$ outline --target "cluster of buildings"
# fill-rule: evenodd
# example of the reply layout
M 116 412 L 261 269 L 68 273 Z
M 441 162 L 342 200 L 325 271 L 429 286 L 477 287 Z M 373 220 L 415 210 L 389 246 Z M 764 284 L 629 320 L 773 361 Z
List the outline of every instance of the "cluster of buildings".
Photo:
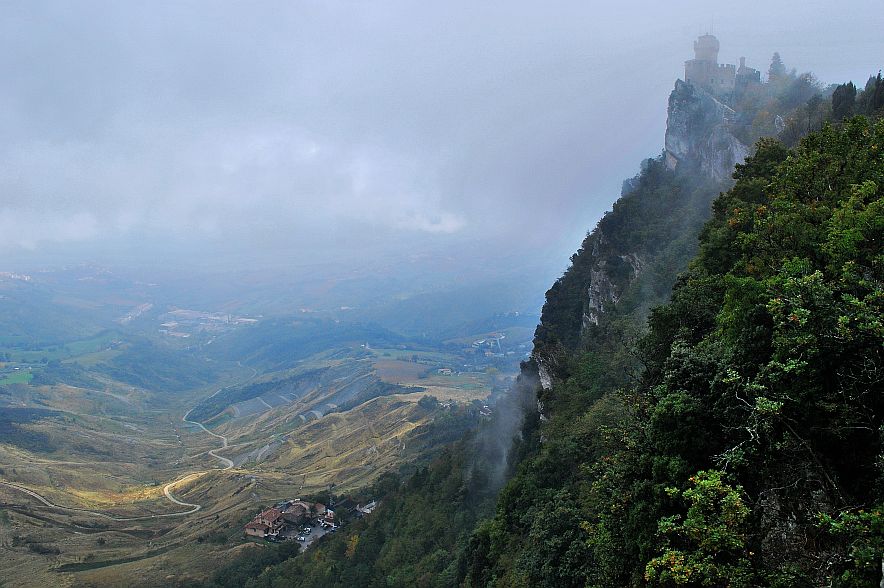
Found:
M 197 333 L 222 333 L 243 325 L 251 325 L 259 322 L 259 318 L 251 318 L 236 316 L 228 313 L 210 312 L 176 308 L 159 316 L 161 321 L 159 332 L 170 337 L 187 338 Z
M 334 532 L 340 523 L 333 510 L 323 504 L 296 499 L 282 502 L 257 514 L 244 528 L 245 535 L 275 541 L 294 539 L 311 542 L 311 530 L 317 530 L 312 535 L 313 540 L 326 532 Z M 363 505 L 355 502 L 351 498 L 346 498 L 335 506 L 347 518 L 360 518 L 370 515 L 379 504 L 373 500 Z M 317 525 L 321 529 L 313 529 Z
M 245 535 L 261 538 L 284 538 L 289 536 L 291 531 L 297 532 L 304 524 L 318 523 L 323 526 L 335 526 L 335 516 L 334 511 L 321 504 L 296 499 L 280 503 L 259 513 L 254 519 L 245 525 Z
M 486 357 L 503 357 L 504 355 L 501 346 L 500 341 L 506 338 L 505 334 L 496 334 L 491 335 L 486 338 L 474 341 L 471 347 L 478 349 L 485 349 L 484 353 Z
M 33 279 L 30 275 L 14 273 L 15 272 L 7 272 L 3 271 L 5 272 L 0 272 L 0 281 L 7 280 L 15 280 L 29 282 Z

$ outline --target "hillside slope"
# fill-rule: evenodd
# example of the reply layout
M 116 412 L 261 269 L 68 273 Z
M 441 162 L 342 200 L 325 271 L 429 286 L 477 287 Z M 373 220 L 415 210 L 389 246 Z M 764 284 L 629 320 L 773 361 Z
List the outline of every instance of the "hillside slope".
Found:
M 649 332 L 635 348 L 643 367 L 637 381 L 620 393 L 596 394 L 592 385 L 593 360 L 584 356 L 573 361 L 570 375 L 546 392 L 544 442 L 502 494 L 495 518 L 475 533 L 471 544 L 480 551 L 465 578 L 469 585 L 594 586 L 660 585 L 715 586 L 816 586 L 831 582 L 847 586 L 867 586 L 881 579 L 876 552 L 882 541 L 877 506 L 881 501 L 878 431 L 884 414 L 880 399 L 882 358 L 881 191 L 884 169 L 880 148 L 884 126 L 857 119 L 838 129 L 829 127 L 804 139 L 792 153 L 776 142 L 761 142 L 755 155 L 736 172 L 737 186 L 716 201 L 714 218 L 703 231 L 700 254 L 676 286 L 670 303 L 652 312 Z
M 538 407 L 527 412 L 507 463 L 514 476 L 491 505 L 495 487 L 479 475 L 486 462 L 481 441 L 463 440 L 451 455 L 388 493 L 373 517 L 322 544 L 310 554 L 267 569 L 247 585 L 344 586 L 629 586 L 633 585 L 790 586 L 838 578 L 846 585 L 869 586 L 880 545 L 880 521 L 868 509 L 880 501 L 872 481 L 879 441 L 867 435 L 877 430 L 880 413 L 870 399 L 880 368 L 880 240 L 880 130 L 859 119 L 839 129 L 829 128 L 810 137 L 793 153 L 780 143 L 765 140 L 732 180 L 723 180 L 701 161 L 666 156 L 645 162 L 639 175 L 625 184 L 622 196 L 572 258 L 572 266 L 548 292 L 532 361 L 525 364 L 516 398 L 532 399 L 537 379 Z M 793 392 L 763 395 L 752 378 L 781 364 L 793 370 L 808 367 L 790 362 L 793 345 L 836 339 L 840 312 L 846 317 L 841 333 L 854 339 L 848 351 L 870 370 L 861 384 L 853 367 L 841 376 L 845 355 L 802 375 L 802 385 L 816 386 L 834 376 L 853 385 L 837 388 L 866 400 L 833 408 L 834 396 L 822 394 L 791 405 Z M 794 105 L 810 85 L 807 77 L 791 77 L 730 122 L 711 116 L 708 128 L 691 130 L 689 140 L 701 142 L 724 131 L 740 142 L 773 121 L 762 105 Z M 827 309 L 829 323 L 813 324 L 806 314 L 788 311 L 769 288 L 796 288 L 818 271 L 840 306 Z M 868 448 L 851 454 L 845 470 L 815 449 L 834 434 L 840 440 L 826 451 L 845 453 L 852 442 Z M 793 268 L 776 255 L 794 240 L 803 240 L 804 261 Z M 806 115 L 794 110 L 780 114 L 784 133 L 807 123 Z M 784 338 L 774 325 L 791 326 L 794 314 L 806 329 Z M 757 243 L 775 239 L 766 259 L 751 259 Z M 813 94 L 815 112 L 831 118 L 832 105 Z M 678 274 L 699 254 L 688 273 L 678 280 L 672 302 L 650 313 L 667 301 Z M 828 190 L 826 211 L 812 203 L 818 189 Z M 764 262 L 754 284 L 739 273 Z M 855 274 L 848 293 L 838 281 L 846 269 Z M 830 164 L 814 184 L 814 164 L 823 161 Z M 822 433 L 833 410 L 841 419 L 836 427 Z M 859 489 L 845 495 L 844 484 L 856 484 Z M 683 108 L 683 100 L 670 100 L 670 108 Z M 816 277 L 805 284 L 813 294 Z M 768 463 L 766 451 L 779 451 Z M 225 586 L 223 571 L 215 582 Z

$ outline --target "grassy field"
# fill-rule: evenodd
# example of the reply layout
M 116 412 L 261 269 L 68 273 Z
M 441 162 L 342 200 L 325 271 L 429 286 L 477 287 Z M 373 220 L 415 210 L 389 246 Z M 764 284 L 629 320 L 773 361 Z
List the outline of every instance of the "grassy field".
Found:
M 29 363 L 38 363 L 45 359 L 49 361 L 57 359 L 62 360 L 70 359 L 104 350 L 111 346 L 113 342 L 119 339 L 120 334 L 114 331 L 105 331 L 93 337 L 57 345 L 48 346 L 44 348 L 31 350 L 24 350 L 13 347 L 0 347 L 0 354 L 9 353 L 10 361 Z M 8 345 L 14 341 L 7 341 Z
M 20 370 L 22 371 L 14 372 L 1 378 L 0 379 L 0 385 L 21 384 L 25 384 L 31 381 L 33 375 L 30 371 L 24 370 Z
M 392 359 L 381 354 L 374 362 L 375 371 L 382 380 L 389 383 L 424 388 L 424 394 L 402 395 L 402 397 L 413 396 L 408 400 L 416 402 L 421 397 L 427 394 L 432 395 L 443 401 L 448 400 L 463 403 L 486 399 L 491 392 L 493 383 L 491 375 L 481 372 L 454 372 L 449 375 L 440 374 L 438 366 L 456 366 L 459 362 L 455 359 L 429 365 L 412 361 L 410 352 L 401 352 L 402 359 Z M 434 354 L 438 357 L 452 358 L 446 354 Z
M 454 354 L 436 351 L 415 350 L 403 349 L 384 348 L 377 349 L 373 348 L 369 350 L 377 357 L 381 359 L 408 361 L 415 359 L 426 362 L 447 363 L 455 362 L 459 361 L 459 357 Z
M 117 420 L 103 423 L 99 420 L 69 421 L 65 447 L 50 459 L 0 445 L 0 465 L 5 479 L 20 483 L 59 503 L 130 515 L 182 510 L 162 500 L 162 484 L 127 476 L 126 464 L 139 464 L 138 475 L 172 479 L 190 470 L 207 472 L 174 489 L 175 496 L 183 501 L 204 505 L 202 510 L 186 517 L 123 522 L 108 521 L 85 514 L 55 511 L 16 491 L 0 486 L 0 502 L 9 505 L 0 523 L 0 558 L 3 562 L 2 579 L 17 577 L 16 586 L 139 586 L 170 585 L 205 576 L 234 553 L 254 547 L 242 537 L 242 525 L 261 508 L 282 499 L 322 490 L 333 484 L 341 492 L 369 484 L 383 472 L 398 467 L 406 458 L 410 434 L 427 422 L 430 414 L 414 403 L 392 396 L 373 399 L 348 412 L 330 414 L 293 430 L 269 459 L 224 471 L 210 467 L 218 463 L 204 454 L 205 448 L 218 447 L 218 440 L 179 421 L 168 422 L 158 413 L 152 422 Z M 120 453 L 100 459 L 88 459 L 68 444 L 92 427 L 87 436 L 99 438 L 92 450 L 105 451 L 105 442 L 117 441 Z M 145 429 L 143 438 L 124 442 L 126 423 Z M 161 447 L 162 463 L 147 456 Z M 180 435 L 180 447 L 175 449 L 174 434 Z M 52 424 L 40 423 L 42 430 L 49 431 Z
M 0 573 L 0 585 L 29 587 L 62 586 L 147 586 L 174 585 L 173 579 L 197 578 L 209 573 L 225 559 L 227 552 L 242 545 L 241 524 L 261 506 L 267 491 L 277 492 L 277 488 L 244 481 L 241 475 L 216 476 L 204 486 L 182 488 L 177 494 L 183 498 L 204 500 L 211 505 L 204 513 L 177 519 L 158 519 L 132 523 L 106 521 L 85 515 L 65 513 L 42 508 L 0 487 L 0 499 L 9 506 L 4 508 L 5 523 L 0 524 L 0 559 L 3 563 Z
M 332 483 L 339 489 L 354 488 L 366 485 L 387 469 L 398 464 L 408 435 L 413 429 L 426 422 L 426 414 L 413 403 L 407 403 L 388 396 L 368 402 L 347 413 L 336 413 L 309 423 L 287 438 L 286 442 L 267 460 L 255 466 L 256 471 L 286 477 L 293 477 L 305 491 L 318 491 Z
M 422 364 L 408 361 L 385 359 L 381 359 L 374 362 L 374 366 L 380 378 L 386 382 L 396 384 L 415 382 L 430 371 L 434 371 L 434 369 Z

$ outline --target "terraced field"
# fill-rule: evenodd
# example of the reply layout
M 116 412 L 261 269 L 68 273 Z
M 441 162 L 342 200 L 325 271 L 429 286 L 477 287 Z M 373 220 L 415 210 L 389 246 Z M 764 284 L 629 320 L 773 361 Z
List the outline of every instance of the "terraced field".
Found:
M 438 414 L 417 403 L 426 394 L 468 402 L 488 396 L 486 374 L 437 375 L 429 366 L 354 350 L 347 353 L 320 353 L 288 371 L 264 373 L 231 365 L 218 374 L 225 386 L 191 390 L 156 405 L 158 392 L 119 382 L 105 374 L 92 374 L 100 389 L 59 384 L 13 386 L 0 399 L 7 410 L 33 411 L 29 419 L 18 418 L 0 441 L 0 579 L 20 578 L 16 585 L 128 585 L 154 585 L 203 576 L 233 552 L 243 548 L 241 526 L 260 507 L 280 499 L 321 491 L 333 485 L 339 493 L 365 486 L 382 473 L 413 460 L 429 446 L 421 433 Z M 203 423 L 190 414 L 206 401 L 219 411 Z M 261 384 L 255 397 L 239 399 L 254 384 Z

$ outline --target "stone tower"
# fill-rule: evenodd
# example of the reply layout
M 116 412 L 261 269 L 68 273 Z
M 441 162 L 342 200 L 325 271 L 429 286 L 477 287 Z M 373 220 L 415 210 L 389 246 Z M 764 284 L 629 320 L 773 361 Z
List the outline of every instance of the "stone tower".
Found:
M 720 47 L 720 43 L 716 37 L 710 34 L 706 34 L 699 37 L 694 43 L 695 60 L 712 62 L 717 64 Z
M 718 96 L 723 96 L 733 93 L 735 86 L 736 66 L 731 64 L 718 64 L 718 57 L 720 44 L 717 38 L 709 33 L 699 37 L 694 43 L 695 58 L 685 62 L 685 81 Z

